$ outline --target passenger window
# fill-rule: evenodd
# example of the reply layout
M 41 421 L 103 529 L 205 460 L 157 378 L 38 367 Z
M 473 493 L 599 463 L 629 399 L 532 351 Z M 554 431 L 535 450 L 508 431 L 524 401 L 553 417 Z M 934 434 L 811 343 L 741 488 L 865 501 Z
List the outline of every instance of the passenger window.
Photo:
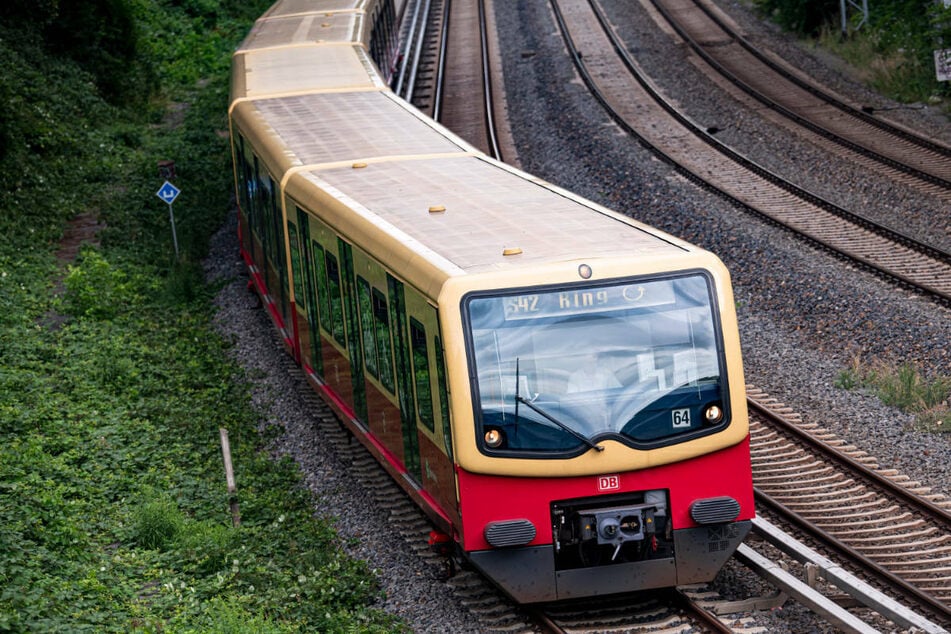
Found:
M 291 265 L 293 277 L 295 297 L 295 302 L 302 308 L 306 308 L 301 265 L 301 250 L 299 245 L 297 228 L 295 224 L 288 223 L 290 253 L 291 257 Z
M 376 339 L 376 345 L 379 355 L 379 361 L 378 365 L 380 382 L 391 392 L 395 390 L 393 366 L 393 356 L 390 336 L 388 311 L 386 298 L 380 290 L 372 289 L 372 300 Z
M 427 346 L 425 330 L 423 326 L 414 319 L 410 319 L 410 326 L 412 363 L 414 380 L 416 391 L 417 411 L 419 418 L 430 431 L 434 431 L 433 409 Z
M 342 295 L 341 284 L 338 261 L 335 256 L 325 251 L 326 271 L 328 285 L 331 321 L 331 333 L 334 339 L 342 346 L 346 346 Z
M 370 374 L 379 379 L 379 373 L 377 359 L 376 336 L 370 287 L 367 281 L 358 276 L 357 281 L 357 288 L 360 322 L 365 366 Z
M 451 433 L 449 415 L 449 402 L 446 375 L 445 360 L 442 345 L 439 337 L 435 337 L 435 357 L 437 373 L 437 385 L 439 400 L 442 425 L 446 450 L 448 455 L 452 457 Z
M 322 328 L 329 333 L 332 332 L 331 322 L 332 318 L 330 308 L 329 286 L 326 268 L 325 252 L 321 245 L 316 241 L 312 241 L 313 253 L 313 273 L 316 280 L 319 321 Z

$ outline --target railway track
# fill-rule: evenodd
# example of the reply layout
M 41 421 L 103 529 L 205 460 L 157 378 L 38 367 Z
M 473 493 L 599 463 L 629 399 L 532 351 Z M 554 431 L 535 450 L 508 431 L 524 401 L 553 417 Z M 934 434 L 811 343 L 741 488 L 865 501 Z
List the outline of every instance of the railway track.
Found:
M 637 66 L 608 24 L 595 0 L 550 0 L 560 29 L 577 69 L 591 92 L 620 127 L 691 180 L 733 201 L 742 208 L 796 233 L 814 244 L 944 303 L 951 303 L 951 254 L 921 242 L 853 213 L 804 190 L 752 162 L 724 145 L 689 120 L 668 103 Z
M 910 184 L 926 185 L 924 189 L 931 194 L 944 193 L 946 200 L 951 189 L 951 148 L 875 117 L 867 111 L 850 106 L 784 65 L 763 54 L 733 29 L 713 8 L 699 0 L 650 0 L 653 6 L 695 53 L 726 80 L 762 104 L 798 125 L 856 154 L 878 163 L 895 179 Z
M 736 629 L 728 625 L 706 609 L 701 603 L 712 594 L 692 589 L 672 589 L 665 591 L 640 593 L 636 595 L 625 595 L 580 603 L 551 606 L 532 611 L 532 615 L 545 630 L 556 634 L 579 633 L 664 631 L 669 632 L 713 632 L 730 633 L 735 631 L 756 632 L 762 629 L 749 624 L 749 619 L 736 620 Z
M 868 575 L 943 624 L 951 624 L 951 501 L 892 471 L 880 470 L 874 458 L 841 441 L 816 425 L 805 425 L 791 409 L 773 401 L 754 388 L 749 388 L 751 419 L 751 448 L 757 508 L 782 518 Z
M 502 160 L 502 151 L 496 119 L 497 106 L 494 98 L 488 17 L 485 0 L 418 0 L 419 13 L 410 32 L 415 35 L 412 52 L 405 57 L 408 69 L 397 84 L 396 93 L 476 147 L 494 158 Z

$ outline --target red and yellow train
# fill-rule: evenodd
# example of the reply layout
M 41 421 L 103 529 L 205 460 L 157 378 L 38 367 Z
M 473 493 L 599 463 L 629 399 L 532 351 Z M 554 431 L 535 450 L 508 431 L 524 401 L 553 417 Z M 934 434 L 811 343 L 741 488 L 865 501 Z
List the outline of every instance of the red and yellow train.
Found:
M 234 56 L 230 114 L 242 257 L 277 329 L 311 383 L 463 556 L 519 602 L 539 602 L 701 582 L 712 579 L 748 532 L 754 512 L 746 403 L 734 304 L 728 272 L 714 255 L 493 160 L 393 95 L 387 85 L 396 55 L 402 0 L 279 0 L 257 23 Z

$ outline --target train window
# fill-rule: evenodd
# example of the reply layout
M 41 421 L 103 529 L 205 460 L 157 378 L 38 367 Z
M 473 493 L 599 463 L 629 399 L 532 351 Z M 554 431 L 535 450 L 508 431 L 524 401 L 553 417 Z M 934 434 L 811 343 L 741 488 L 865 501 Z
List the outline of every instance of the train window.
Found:
M 446 451 L 449 456 L 452 456 L 451 435 L 449 416 L 449 405 L 444 354 L 440 338 L 436 336 L 435 341 L 435 357 L 437 373 L 437 384 L 441 417 Z
M 274 257 L 273 240 L 273 215 L 270 202 L 272 197 L 271 184 L 271 179 L 259 174 L 259 181 L 260 203 L 259 208 L 262 212 L 261 217 L 262 224 L 261 229 L 261 236 L 265 253 L 266 259 L 273 261 Z M 273 292 L 277 289 L 268 289 Z
M 295 297 L 295 302 L 302 308 L 306 308 L 306 304 L 301 263 L 301 249 L 296 224 L 288 222 L 288 233 L 292 273 Z
M 417 320 L 410 319 L 410 335 L 413 377 L 416 389 L 417 416 L 430 431 L 434 431 L 433 407 L 428 354 L 425 329 Z
M 375 378 L 379 378 L 379 373 L 377 360 L 376 337 L 370 286 L 367 281 L 357 276 L 357 290 L 360 322 L 365 366 L 370 374 Z
M 470 332 L 470 354 L 477 383 L 477 415 L 485 431 L 496 430 L 502 441 L 497 450 L 577 451 L 601 437 L 611 437 L 632 444 L 672 442 L 677 438 L 712 432 L 729 423 L 721 342 L 711 283 L 706 275 L 699 273 L 656 280 L 628 280 L 607 285 L 524 291 L 517 294 L 471 297 L 466 303 Z
M 259 160 L 257 156 L 253 156 L 253 172 L 252 176 L 253 186 L 253 195 L 251 200 L 251 204 L 254 221 L 253 228 L 253 232 L 261 242 L 263 234 L 261 206 L 260 202 L 261 194 L 261 189 L 259 175 Z
M 325 252 L 322 246 L 316 241 L 311 242 L 313 256 L 312 261 L 312 272 L 316 282 L 317 300 L 317 308 L 319 316 L 320 325 L 326 332 L 331 332 L 330 322 L 331 318 L 327 276 L 326 267 Z
M 246 215 L 247 213 L 249 185 L 247 175 L 248 168 L 244 148 L 244 137 L 238 133 L 234 145 L 236 162 L 237 191 L 239 198 L 239 204 Z
M 342 346 L 346 346 L 343 306 L 340 275 L 338 262 L 335 256 L 328 252 L 325 252 L 326 275 L 328 296 L 330 312 L 330 332 L 335 340 Z
M 379 378 L 384 387 L 393 392 L 395 388 L 393 366 L 393 353 L 390 339 L 389 318 L 386 297 L 378 289 L 372 289 L 372 307 L 375 327 L 376 345 L 379 355 Z

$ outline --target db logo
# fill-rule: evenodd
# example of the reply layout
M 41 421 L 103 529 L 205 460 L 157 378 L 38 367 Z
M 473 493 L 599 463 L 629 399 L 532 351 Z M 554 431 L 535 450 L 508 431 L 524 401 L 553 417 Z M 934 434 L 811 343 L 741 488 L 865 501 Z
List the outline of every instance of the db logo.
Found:
M 605 475 L 598 477 L 598 490 L 601 491 L 620 490 L 620 479 L 619 475 Z

